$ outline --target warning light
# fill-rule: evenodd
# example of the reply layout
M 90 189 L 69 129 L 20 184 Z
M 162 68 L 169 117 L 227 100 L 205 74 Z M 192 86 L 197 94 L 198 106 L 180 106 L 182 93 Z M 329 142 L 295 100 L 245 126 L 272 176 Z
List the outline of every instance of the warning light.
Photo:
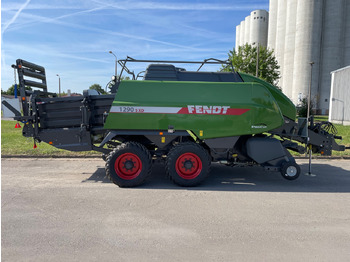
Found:
M 19 123 L 16 123 L 15 128 L 21 128 L 21 127 Z
M 324 151 L 321 151 L 321 155 L 325 154 L 324 153 Z
M 159 135 L 163 135 L 163 132 L 159 132 Z
M 22 97 L 22 99 L 24 102 L 26 98 L 24 97 Z
M 49 144 L 52 145 L 53 143 L 54 142 L 50 141 Z

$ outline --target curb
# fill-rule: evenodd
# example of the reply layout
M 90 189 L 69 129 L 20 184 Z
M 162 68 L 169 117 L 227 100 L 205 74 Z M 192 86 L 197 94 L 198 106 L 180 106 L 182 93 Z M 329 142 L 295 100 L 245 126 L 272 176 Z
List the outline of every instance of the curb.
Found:
M 102 154 L 100 155 L 51 155 L 1 155 L 1 158 L 70 158 L 79 159 L 84 158 L 95 159 L 97 158 L 102 159 Z M 319 159 L 330 160 L 350 160 L 350 156 L 313 156 L 312 159 L 316 159 L 321 160 Z M 309 159 L 309 157 L 307 156 L 294 156 L 295 159 Z
M 312 159 L 325 160 L 350 160 L 350 156 L 327 156 L 329 157 L 325 156 L 313 156 Z M 296 156 L 293 158 L 298 159 L 309 159 L 309 157 L 308 156 L 304 157 L 306 156 Z
M 84 156 L 72 155 L 73 156 L 67 155 L 1 155 L 1 158 L 66 158 L 72 158 L 76 159 L 87 158 L 91 159 L 96 158 L 102 159 L 102 156 L 100 155 L 88 155 Z

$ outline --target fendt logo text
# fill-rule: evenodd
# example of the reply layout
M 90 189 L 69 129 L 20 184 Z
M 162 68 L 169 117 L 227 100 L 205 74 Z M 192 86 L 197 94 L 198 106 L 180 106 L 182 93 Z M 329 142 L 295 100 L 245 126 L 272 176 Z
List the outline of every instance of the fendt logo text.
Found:
M 188 110 L 188 113 L 191 114 L 226 114 L 230 106 L 212 106 L 194 105 L 189 105 L 187 106 Z

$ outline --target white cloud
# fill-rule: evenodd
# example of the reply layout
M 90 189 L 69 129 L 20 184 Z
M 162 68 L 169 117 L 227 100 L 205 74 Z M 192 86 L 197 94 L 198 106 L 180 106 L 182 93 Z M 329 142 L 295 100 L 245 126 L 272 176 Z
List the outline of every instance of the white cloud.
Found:
M 2 30 L 2 33 L 4 33 L 11 24 L 14 23 L 17 18 L 20 14 L 27 6 L 30 2 L 32 0 L 27 0 L 24 4 L 20 6 L 20 7 L 15 14 L 4 26 Z
M 220 10 L 220 11 L 244 10 L 265 9 L 269 7 L 265 4 L 248 4 L 244 1 L 239 4 L 237 2 L 229 4 L 231 2 L 218 4 L 219 3 L 193 3 L 174 1 L 169 2 L 163 1 L 158 2 L 152 1 L 107 1 L 93 0 L 93 2 L 118 8 L 122 7 L 126 9 L 133 10 L 180 10 L 207 11 Z

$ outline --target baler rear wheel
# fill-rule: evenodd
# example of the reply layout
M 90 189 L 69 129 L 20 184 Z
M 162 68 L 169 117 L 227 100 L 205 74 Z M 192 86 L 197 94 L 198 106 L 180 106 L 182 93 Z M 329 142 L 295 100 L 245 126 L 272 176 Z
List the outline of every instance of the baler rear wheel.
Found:
M 282 177 L 288 180 L 296 180 L 300 175 L 301 171 L 299 165 L 294 162 L 286 162 L 282 165 L 281 169 L 281 173 Z
M 208 152 L 204 148 L 197 144 L 192 142 L 187 142 L 176 145 L 172 148 L 167 155 L 166 168 L 167 173 L 173 182 L 181 186 L 195 186 L 199 184 L 208 176 L 210 168 L 211 161 Z
M 151 171 L 152 165 L 152 160 L 151 156 L 149 152 L 143 145 L 136 142 L 128 142 L 120 145 L 113 151 L 108 155 L 105 167 L 107 176 L 112 182 L 120 187 L 132 187 L 140 185 L 145 182 Z

